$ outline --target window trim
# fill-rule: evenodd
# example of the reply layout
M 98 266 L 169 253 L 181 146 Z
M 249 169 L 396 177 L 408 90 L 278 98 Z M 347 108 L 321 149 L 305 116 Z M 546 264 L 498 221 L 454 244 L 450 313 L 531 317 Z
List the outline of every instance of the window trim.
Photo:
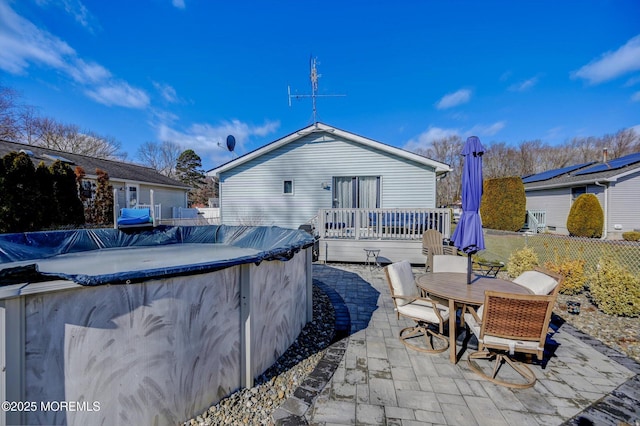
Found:
M 140 199 L 140 186 L 141 185 L 137 184 L 126 183 L 125 186 L 126 190 L 125 191 L 125 204 L 127 208 L 134 208 L 138 205 L 141 204 Z M 133 188 L 135 188 L 136 198 L 136 203 L 135 204 L 131 204 L 131 198 L 130 196 L 132 191 L 129 191 Z
M 295 189 L 294 180 L 292 179 L 283 179 L 282 190 L 282 194 L 287 196 L 291 196 L 295 194 Z M 291 191 L 290 192 L 286 192 L 286 186 L 287 182 L 290 182 L 291 187 Z
M 380 208 L 382 204 L 382 175 L 337 175 L 332 177 L 332 198 L 334 201 L 333 206 L 335 209 L 336 193 L 336 179 L 345 178 L 351 178 L 352 194 L 352 200 L 351 204 L 358 206 L 358 207 L 350 207 L 353 208 L 360 208 L 359 205 L 359 182 L 361 178 L 376 178 L 376 208 Z

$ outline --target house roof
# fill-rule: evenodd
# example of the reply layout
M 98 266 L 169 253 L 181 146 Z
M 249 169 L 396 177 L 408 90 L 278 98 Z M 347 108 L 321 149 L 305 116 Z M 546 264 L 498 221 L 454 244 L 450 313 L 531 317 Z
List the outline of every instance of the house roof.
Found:
M 79 166 L 83 168 L 88 178 L 96 178 L 96 169 L 100 169 L 108 173 L 110 180 L 120 180 L 135 183 L 142 183 L 183 189 L 187 189 L 190 187 L 178 181 L 163 175 L 151 168 L 135 164 L 92 157 L 45 148 L 38 146 L 0 140 L 0 158 L 11 152 L 19 152 L 22 150 L 28 154 L 37 168 L 39 162 L 44 162 L 48 166 L 59 159 L 70 164 L 71 167 Z
M 614 182 L 623 177 L 636 172 L 640 172 L 640 153 L 635 153 L 605 162 L 590 162 L 548 171 L 533 175 L 523 178 L 525 190 L 537 190 L 584 185 L 596 183 Z
M 267 153 L 299 139 L 309 134 L 323 132 L 330 133 L 353 142 L 398 156 L 434 168 L 437 174 L 445 173 L 451 171 L 450 165 L 445 164 L 414 153 L 342 130 L 319 122 L 302 129 L 270 143 L 208 171 L 207 174 L 218 174 L 227 171 Z

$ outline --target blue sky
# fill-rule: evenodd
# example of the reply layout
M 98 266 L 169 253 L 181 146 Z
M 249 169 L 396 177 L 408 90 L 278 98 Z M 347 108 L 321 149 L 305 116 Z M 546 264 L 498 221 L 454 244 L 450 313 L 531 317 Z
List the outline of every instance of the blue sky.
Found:
M 347 96 L 318 98 L 318 121 L 408 150 L 426 146 L 432 139 L 452 134 L 479 136 L 484 143 L 501 142 L 512 144 L 535 139 L 554 145 L 582 136 L 600 136 L 633 126 L 640 132 L 640 2 L 636 0 L 498 1 L 267 1 L 143 0 L 134 1 L 28 0 L 0 0 L 0 84 L 21 91 L 23 101 L 39 108 L 39 114 L 117 139 L 133 161 L 142 142 L 170 140 L 201 155 L 206 170 L 230 159 L 232 155 L 219 147 L 230 133 L 237 138 L 237 154 L 243 154 L 313 123 L 311 99 L 295 99 L 288 106 L 287 87 L 295 94 L 310 94 L 309 58 L 317 57 L 320 95 L 343 94 Z

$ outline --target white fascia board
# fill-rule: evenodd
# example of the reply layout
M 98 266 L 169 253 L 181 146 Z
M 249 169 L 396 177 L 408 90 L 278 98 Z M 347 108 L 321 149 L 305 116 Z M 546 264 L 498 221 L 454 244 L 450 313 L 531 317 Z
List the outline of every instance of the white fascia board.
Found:
M 533 188 L 528 188 L 527 189 L 525 185 L 525 191 L 533 191 L 566 187 L 571 187 L 579 185 L 583 185 L 594 184 L 597 182 L 604 182 L 611 183 L 616 181 L 631 174 L 636 173 L 640 171 L 640 167 L 631 169 L 619 174 L 611 176 L 607 178 L 596 178 L 586 179 L 579 181 L 551 184 L 540 186 Z
M 245 155 L 213 169 L 209 170 L 206 174 L 210 176 L 219 176 L 219 174 L 245 163 L 302 137 L 312 133 L 325 132 L 332 133 L 342 138 L 356 142 L 366 146 L 417 162 L 435 169 L 436 174 L 448 172 L 452 170 L 449 165 L 388 145 L 345 131 L 337 129 L 322 123 L 318 123 L 295 132 L 281 139 L 266 145 L 256 150 Z
M 525 188 L 525 192 L 528 191 L 536 191 L 541 190 L 561 188 L 566 187 L 566 188 L 583 185 L 593 184 L 596 182 L 612 182 L 617 179 L 613 178 L 592 179 L 577 181 L 561 183 L 551 184 L 540 186 L 533 188 Z
M 108 179 L 112 184 L 116 182 L 123 183 L 121 184 L 143 185 L 157 187 L 167 188 L 186 191 L 190 190 L 191 188 L 187 186 L 182 186 L 154 183 L 146 181 L 128 180 L 120 178 Z M 86 178 L 90 178 L 88 174 Z M 97 177 L 93 180 L 97 181 Z

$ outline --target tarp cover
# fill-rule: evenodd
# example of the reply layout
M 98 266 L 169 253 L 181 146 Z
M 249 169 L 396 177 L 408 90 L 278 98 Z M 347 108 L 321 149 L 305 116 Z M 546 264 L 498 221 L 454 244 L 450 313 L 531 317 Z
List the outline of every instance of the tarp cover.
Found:
M 313 245 L 315 239 L 307 232 L 276 227 L 237 227 L 221 225 L 217 226 L 160 226 L 148 230 L 133 232 L 111 229 L 76 230 L 9 234 L 0 234 L 0 285 L 43 281 L 60 278 L 70 280 L 83 285 L 116 284 L 138 282 L 153 278 L 202 273 L 246 263 L 259 263 L 264 260 L 290 260 L 297 251 Z M 125 248 L 172 246 L 169 253 L 179 258 L 180 246 L 193 250 L 198 244 L 202 245 L 203 251 L 216 245 L 233 248 L 234 258 L 215 256 L 205 260 L 206 256 L 199 256 L 193 261 L 186 255 L 177 265 L 174 258 L 171 266 L 145 268 L 137 264 L 135 270 L 126 270 L 108 273 L 86 271 L 78 272 L 47 272 L 45 265 L 66 257 L 77 263 L 82 263 L 82 254 L 104 256 L 105 261 L 114 253 L 112 249 L 118 249 L 123 259 L 134 252 Z M 242 247 L 247 250 L 235 250 Z

